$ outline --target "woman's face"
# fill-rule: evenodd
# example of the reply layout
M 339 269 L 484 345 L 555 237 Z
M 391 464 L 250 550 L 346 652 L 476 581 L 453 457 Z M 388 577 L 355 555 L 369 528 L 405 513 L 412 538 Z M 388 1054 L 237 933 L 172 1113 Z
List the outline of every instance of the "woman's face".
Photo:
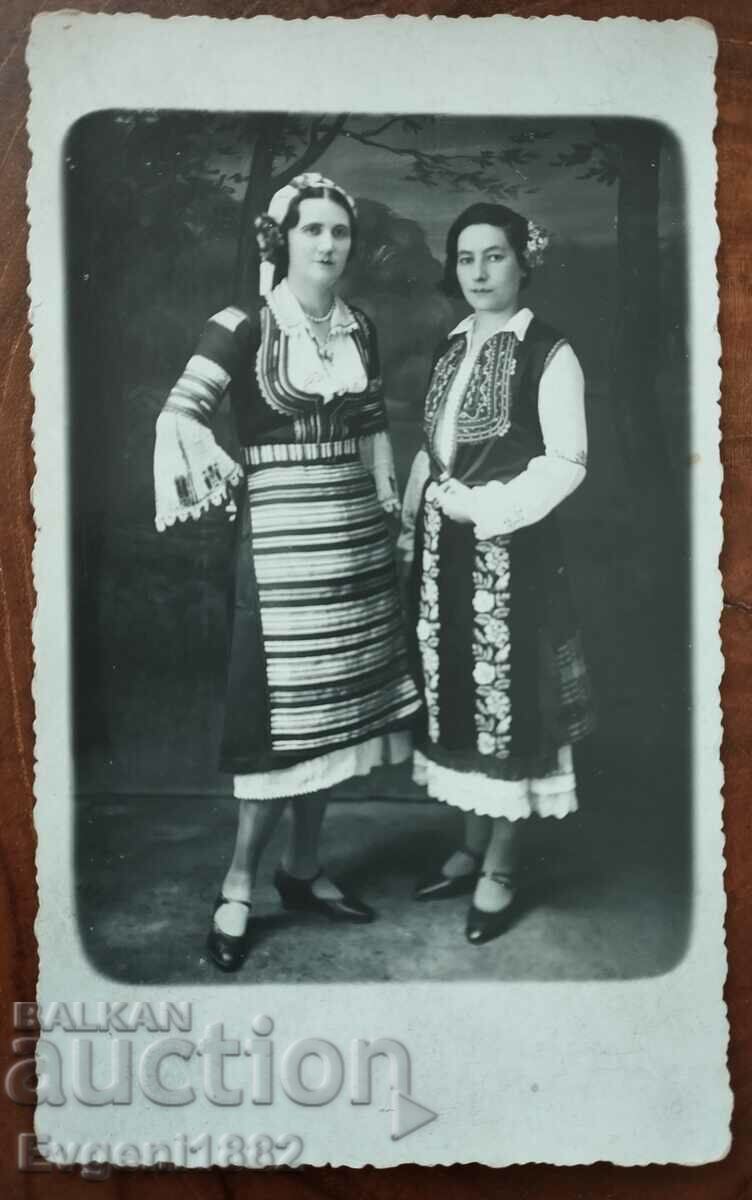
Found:
M 516 309 L 523 271 L 503 229 L 490 225 L 481 224 L 470 226 L 463 230 L 458 238 L 456 270 L 459 283 L 466 301 L 476 311 L 502 312 Z
M 332 288 L 343 273 L 348 258 L 352 239 L 349 216 L 346 210 L 329 198 L 308 198 L 302 200 L 299 207 L 299 219 L 297 225 L 288 231 L 288 247 L 289 259 L 288 276 L 292 285 L 298 282 L 310 287 Z

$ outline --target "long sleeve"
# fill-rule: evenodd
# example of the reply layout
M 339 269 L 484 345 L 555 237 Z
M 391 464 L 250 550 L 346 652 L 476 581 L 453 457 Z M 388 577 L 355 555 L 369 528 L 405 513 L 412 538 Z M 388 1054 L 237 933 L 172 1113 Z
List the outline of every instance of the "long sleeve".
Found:
M 242 480 L 242 469 L 215 441 L 211 427 L 212 420 L 227 389 L 248 332 L 248 317 L 238 309 L 228 308 L 211 318 L 207 323 L 196 350 L 170 393 L 157 421 L 154 459 L 155 519 L 156 529 L 162 531 L 176 522 L 197 519 L 212 506 L 227 503 L 231 498 L 231 489 Z
M 359 451 L 362 463 L 371 473 L 380 505 L 386 514 L 399 514 L 400 504 L 393 453 L 382 380 L 377 335 L 373 322 L 362 310 L 352 310 L 365 338 L 369 399 L 378 403 L 378 416 L 375 423 L 370 425 L 372 432 L 364 433 L 359 439 Z M 345 347 L 353 352 L 360 362 L 360 355 L 352 338 L 342 339 Z M 350 390 L 357 391 L 363 386 L 357 382 L 350 385 Z
M 577 488 L 586 475 L 587 437 L 584 401 L 584 377 L 578 360 L 570 345 L 563 343 L 542 374 L 539 390 L 539 417 L 544 441 L 545 453 L 532 459 L 524 472 L 507 483 L 493 482 L 471 489 L 472 514 L 478 538 L 483 539 L 511 532 L 541 520 Z
M 378 500 L 386 513 L 399 513 L 400 504 L 396 481 L 396 474 L 390 435 L 388 431 L 383 430 L 361 437 L 359 441 L 359 449 L 361 460 L 373 477 Z
M 428 454 L 422 449 L 417 452 L 413 462 L 406 487 L 402 505 L 401 529 L 397 542 L 398 555 L 406 565 L 412 562 L 414 555 L 415 531 L 416 521 L 422 493 L 430 474 L 430 464 Z

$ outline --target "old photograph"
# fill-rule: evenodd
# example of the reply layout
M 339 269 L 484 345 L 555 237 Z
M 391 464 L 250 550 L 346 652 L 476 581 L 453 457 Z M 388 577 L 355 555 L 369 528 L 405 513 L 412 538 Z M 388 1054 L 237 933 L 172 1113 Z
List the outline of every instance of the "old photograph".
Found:
M 94 966 L 120 980 L 200 980 L 226 966 L 250 980 L 603 979 L 652 975 L 674 967 L 685 947 L 690 915 L 688 440 L 685 215 L 681 150 L 669 129 L 648 121 L 423 117 L 130 111 L 91 114 L 70 131 L 66 152 L 75 656 L 78 928 Z
M 91 1112 L 56 1097 L 38 1114 L 39 1131 L 107 1130 L 108 1104 L 128 1104 L 128 1135 L 190 1136 L 172 1110 L 185 1104 L 213 1138 L 206 1162 L 219 1162 L 240 1128 L 241 1075 L 251 1073 L 251 1105 L 269 1105 L 274 1164 L 305 1162 L 669 1160 L 720 1153 L 726 1112 L 718 613 L 719 484 L 712 73 L 715 39 L 701 23 L 331 21 L 325 47 L 317 23 L 120 20 L 59 15 L 38 21 L 32 51 L 31 296 L 35 357 L 39 609 L 37 631 L 40 1010 L 63 1096 L 67 1068 Z M 357 1120 L 378 1086 L 386 1097 L 392 1139 Z M 361 82 L 377 43 L 394 62 L 377 88 Z M 502 79 L 470 53 L 484 35 L 511 73 Z M 94 91 L 59 85 L 63 49 L 69 78 L 95 77 Z M 161 70 L 169 38 L 180 42 L 182 70 Z M 93 1048 L 113 1037 L 110 1084 Z M 72 1033 L 98 1033 L 83 1067 Z M 520 66 L 532 53 L 549 66 L 532 81 Z M 451 99 L 439 84 L 456 68 L 462 90 Z M 209 72 L 208 43 L 224 58 L 221 80 Z M 275 53 L 307 65 L 275 76 Z M 238 1058 L 215 1078 L 207 1056 Z

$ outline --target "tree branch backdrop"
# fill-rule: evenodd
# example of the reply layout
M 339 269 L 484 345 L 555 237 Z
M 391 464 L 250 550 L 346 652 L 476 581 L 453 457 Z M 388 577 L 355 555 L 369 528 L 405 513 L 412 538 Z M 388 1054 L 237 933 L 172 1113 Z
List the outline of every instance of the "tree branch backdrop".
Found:
M 572 339 L 586 369 L 591 453 L 587 483 L 564 509 L 584 625 L 601 708 L 602 793 L 616 805 L 638 743 L 640 770 L 631 789 L 666 823 L 685 829 L 690 807 L 684 768 L 687 751 L 687 589 L 674 584 L 686 576 L 687 386 L 685 227 L 681 151 L 669 131 L 645 122 L 329 115 L 104 112 L 85 118 L 70 134 L 66 151 L 69 323 L 76 642 L 76 725 L 80 789 L 87 792 L 201 794 L 230 788 L 216 771 L 226 653 L 225 591 L 233 532 L 221 510 L 158 536 L 153 525 L 152 457 L 156 417 L 207 316 L 232 300 L 249 309 L 257 305 L 258 265 L 252 221 L 278 187 L 313 166 L 342 182 L 358 198 L 359 248 L 343 286 L 376 321 L 398 473 L 403 484 L 419 442 L 423 400 L 432 354 L 439 340 L 466 310 L 439 292 L 446 229 L 459 210 L 478 199 L 509 202 L 550 230 L 551 246 L 526 299 Z M 220 437 L 233 452 L 228 412 L 219 423 Z

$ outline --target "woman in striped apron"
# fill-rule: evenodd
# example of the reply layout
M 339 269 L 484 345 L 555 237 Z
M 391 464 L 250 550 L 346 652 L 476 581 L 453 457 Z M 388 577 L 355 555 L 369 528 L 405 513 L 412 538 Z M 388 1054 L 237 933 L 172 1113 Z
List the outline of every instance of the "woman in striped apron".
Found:
M 590 697 L 554 510 L 584 479 L 587 444 L 582 370 L 567 340 L 520 304 L 519 295 L 545 245 L 545 235 L 523 217 L 502 205 L 477 204 L 464 211 L 449 230 L 444 289 L 465 299 L 472 311 L 449 335 L 437 351 L 425 405 L 424 446 L 417 456 L 406 489 L 401 546 L 413 565 L 417 644 L 422 668 L 427 718 L 424 742 L 416 756 L 416 777 L 433 797 L 459 809 L 466 819 L 463 845 L 415 892 L 420 901 L 472 892 L 465 933 L 472 943 L 483 943 L 507 930 L 521 909 L 516 867 L 519 820 L 535 814 L 561 818 L 578 807 L 571 746 L 591 728 Z
M 158 420 L 155 454 L 156 524 L 159 529 L 205 512 L 211 504 L 233 504 L 233 488 L 240 484 L 234 608 L 220 768 L 232 774 L 240 811 L 234 853 L 214 906 L 208 942 L 209 955 L 222 970 L 237 970 L 250 947 L 252 890 L 261 855 L 288 801 L 292 807 L 291 839 L 274 879 L 284 907 L 291 910 L 317 911 L 334 920 L 370 922 L 374 912 L 354 895 L 347 895 L 321 871 L 317 852 L 328 790 L 337 782 L 409 756 L 409 727 L 422 704 L 408 670 L 393 551 L 384 515 L 399 510 L 374 329 L 366 315 L 339 299 L 334 290 L 354 248 L 357 210 L 351 197 L 332 181 L 307 173 L 277 192 L 256 225 L 261 257 L 261 290 L 265 297 L 258 318 L 231 306 L 212 316 Z M 242 454 L 240 465 L 227 456 L 212 437 L 211 419 L 228 389 Z

